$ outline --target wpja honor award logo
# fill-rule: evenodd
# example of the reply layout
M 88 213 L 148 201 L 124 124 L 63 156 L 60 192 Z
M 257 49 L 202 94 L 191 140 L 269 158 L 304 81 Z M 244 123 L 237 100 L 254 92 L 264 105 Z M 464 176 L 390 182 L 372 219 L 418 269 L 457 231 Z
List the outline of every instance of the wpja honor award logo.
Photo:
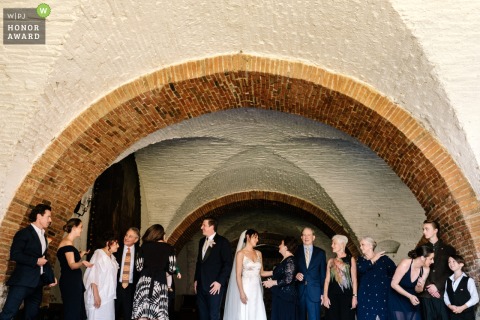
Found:
M 45 44 L 45 38 L 46 22 L 45 18 L 49 16 L 51 12 L 49 5 L 42 3 L 36 8 L 3 8 L 3 45 L 28 44 Z

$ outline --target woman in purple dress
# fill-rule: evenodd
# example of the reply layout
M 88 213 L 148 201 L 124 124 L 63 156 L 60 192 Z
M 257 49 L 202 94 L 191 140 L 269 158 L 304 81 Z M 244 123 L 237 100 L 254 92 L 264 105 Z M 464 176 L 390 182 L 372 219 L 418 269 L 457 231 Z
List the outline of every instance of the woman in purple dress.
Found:
M 423 291 L 426 279 L 429 273 L 429 266 L 433 263 L 434 255 L 433 248 L 426 246 L 421 246 L 411 251 L 407 255 L 411 258 L 402 260 L 398 266 L 392 279 L 388 302 L 389 310 L 389 320 L 421 320 L 421 312 L 419 306 L 420 302 L 416 293 Z
M 387 256 L 382 252 L 374 252 L 377 244 L 371 237 L 363 237 L 360 242 L 360 246 L 363 256 L 358 258 L 357 263 L 357 272 L 359 279 L 358 304 L 357 309 L 357 320 L 387 320 L 387 306 L 388 293 L 390 289 L 390 284 L 396 268 L 395 263 Z

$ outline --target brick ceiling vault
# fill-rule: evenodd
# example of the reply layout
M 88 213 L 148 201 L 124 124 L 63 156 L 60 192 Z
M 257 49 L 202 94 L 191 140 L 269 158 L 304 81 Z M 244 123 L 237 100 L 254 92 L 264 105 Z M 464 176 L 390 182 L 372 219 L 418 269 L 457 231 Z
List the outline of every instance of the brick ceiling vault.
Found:
M 275 110 L 302 116 L 334 127 L 359 140 L 379 155 L 410 189 L 424 209 L 427 217 L 437 219 L 448 229 L 444 239 L 459 249 L 468 261 L 475 261 L 470 273 L 478 278 L 479 272 L 480 232 L 479 203 L 469 183 L 450 155 L 427 130 L 401 107 L 393 103 L 370 87 L 342 75 L 334 74 L 320 68 L 301 63 L 240 54 L 234 54 L 188 62 L 156 71 L 118 88 L 94 104 L 74 120 L 52 143 L 35 163 L 17 191 L 5 215 L 0 231 L 11 241 L 16 230 L 27 222 L 26 214 L 30 205 L 46 201 L 51 202 L 56 216 L 52 228 L 56 235 L 53 244 L 54 250 L 62 237 L 61 227 L 66 219 L 70 217 L 78 200 L 99 175 L 128 147 L 143 137 L 162 128 L 186 119 L 217 111 L 245 107 Z M 4 281 L 7 270 L 6 258 L 0 264 L 0 281 Z M 0 248 L 0 256 L 8 256 L 9 243 Z
M 258 191 L 252 191 L 237 193 L 222 197 L 205 204 L 195 210 L 186 218 L 181 223 L 172 233 L 167 241 L 175 246 L 179 253 L 187 241 L 191 239 L 194 234 L 198 232 L 199 226 L 205 216 L 209 216 L 220 217 L 225 214 L 238 207 L 246 208 L 280 207 L 291 215 L 298 217 L 319 227 L 327 236 L 331 237 L 336 234 L 344 234 L 349 238 L 348 247 L 351 253 L 357 256 L 359 255 L 359 242 L 355 235 L 350 230 L 333 219 L 330 215 L 320 208 L 304 200 L 289 195 L 274 192 Z
M 218 198 L 223 199 L 219 204 L 223 205 L 232 202 L 249 199 L 257 199 L 257 190 L 262 190 L 264 194 L 283 194 L 277 199 L 282 199 L 286 195 L 298 199 L 298 201 L 311 203 L 307 211 L 315 215 L 318 207 L 335 223 L 342 226 L 342 234 L 351 234 L 355 240 L 354 232 L 334 202 L 324 188 L 304 171 L 272 152 L 256 147 L 250 150 L 236 154 L 223 165 L 218 167 L 193 188 L 189 192 L 177 209 L 168 228 L 172 226 L 184 225 L 184 218 L 190 214 L 197 212 L 202 208 L 200 212 L 209 214 L 204 205 L 214 199 L 216 207 Z M 252 190 L 252 195 L 244 195 L 243 190 Z M 261 199 L 276 200 L 278 197 L 268 198 L 259 197 Z M 289 200 L 283 202 L 296 206 L 293 202 Z M 274 184 L 276 187 L 274 192 L 270 183 Z M 243 196 L 234 197 L 230 194 L 238 194 Z M 183 229 L 174 228 L 182 233 Z M 249 160 L 256 164 L 248 164 Z M 262 185 L 261 181 L 268 182 Z M 302 204 L 301 208 L 306 207 Z

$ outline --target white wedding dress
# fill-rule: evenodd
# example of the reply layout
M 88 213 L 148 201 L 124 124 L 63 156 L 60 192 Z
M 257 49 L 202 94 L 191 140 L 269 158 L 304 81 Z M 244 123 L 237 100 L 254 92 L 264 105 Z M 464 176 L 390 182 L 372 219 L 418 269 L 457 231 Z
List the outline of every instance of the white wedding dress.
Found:
M 226 300 L 224 316 L 223 320 L 266 320 L 266 313 L 263 298 L 263 291 L 260 274 L 262 263 L 260 256 L 257 255 L 257 258 L 253 261 L 244 255 L 242 266 L 242 282 L 244 291 L 247 297 L 247 305 L 241 302 L 235 274 L 236 258 L 234 262 L 228 286 Z M 245 232 L 243 232 L 237 247 L 237 252 L 243 248 L 243 240 L 245 237 Z

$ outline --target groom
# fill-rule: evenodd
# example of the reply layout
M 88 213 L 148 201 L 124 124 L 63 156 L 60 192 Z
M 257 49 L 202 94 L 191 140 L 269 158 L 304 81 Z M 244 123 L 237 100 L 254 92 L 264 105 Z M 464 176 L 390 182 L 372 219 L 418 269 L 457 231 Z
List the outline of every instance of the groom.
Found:
M 295 255 L 298 272 L 295 278 L 299 281 L 298 286 L 298 309 L 297 319 L 302 320 L 308 319 L 320 319 L 321 309 L 321 305 L 323 297 L 323 291 L 326 274 L 326 260 L 325 251 L 312 245 L 315 239 L 314 231 L 310 228 L 304 227 L 301 238 L 304 246 L 299 246 Z
M 200 318 L 200 320 L 220 320 L 220 307 L 232 266 L 232 253 L 228 240 L 216 233 L 218 223 L 216 219 L 209 217 L 204 219 L 201 228 L 204 237 L 200 241 L 195 273 L 194 289 L 197 296 L 197 302 Z

